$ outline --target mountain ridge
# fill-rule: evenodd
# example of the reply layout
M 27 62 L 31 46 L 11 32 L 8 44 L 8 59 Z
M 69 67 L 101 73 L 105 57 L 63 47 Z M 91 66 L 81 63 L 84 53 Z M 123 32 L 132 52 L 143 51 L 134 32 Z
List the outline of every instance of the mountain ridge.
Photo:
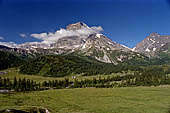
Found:
M 115 42 L 110 39 L 104 35 L 99 32 L 103 30 L 102 29 L 99 25 L 99 27 L 93 27 L 95 26 L 90 27 L 85 24 L 86 23 L 80 22 L 76 22 L 78 23 L 70 24 L 65 28 L 67 29 L 61 29 L 57 31 L 54 33 L 48 33 L 34 34 L 34 36 L 39 37 L 46 36 L 44 37 L 49 37 L 49 39 L 54 39 L 56 36 L 56 39 L 53 43 L 47 43 L 48 41 L 49 40 L 43 37 L 46 41 L 38 42 L 30 42 L 16 45 L 18 44 L 11 43 L 9 44 L 5 43 L 4 46 L 9 46 L 7 47 L 14 48 L 24 50 L 27 52 L 25 53 L 34 54 L 68 54 L 73 53 L 80 54 L 86 56 L 91 56 L 98 60 L 103 62 L 117 64 L 126 61 L 123 59 L 130 59 L 134 57 L 135 56 L 137 56 L 135 52 L 134 52 L 129 48 L 121 44 Z M 59 35 L 64 36 L 62 37 L 57 37 Z M 0 45 L 4 45 L 1 41 Z M 122 52 L 128 54 L 121 54 Z

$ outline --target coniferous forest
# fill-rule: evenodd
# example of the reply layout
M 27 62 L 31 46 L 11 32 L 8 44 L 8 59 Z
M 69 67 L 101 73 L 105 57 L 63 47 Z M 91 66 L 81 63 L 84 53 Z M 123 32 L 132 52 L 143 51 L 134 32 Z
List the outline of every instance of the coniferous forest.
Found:
M 24 78 L 19 78 L 13 77 L 15 78 L 11 80 L 8 78 L 1 78 L 0 76 L 0 89 L 12 90 L 21 92 L 24 91 L 35 91 L 51 89 L 73 88 L 85 88 L 90 87 L 103 88 L 120 87 L 124 87 L 143 86 L 153 86 L 166 85 L 170 85 L 170 81 L 169 70 L 165 71 L 164 71 L 162 67 L 150 67 L 146 68 L 141 71 L 135 71 L 134 73 L 130 74 L 125 73 L 121 75 L 111 76 L 113 77 L 108 76 L 103 78 L 99 77 L 93 77 L 93 79 L 90 79 L 80 80 L 76 78 L 73 80 L 69 80 L 68 76 L 64 78 L 66 79 L 60 80 L 44 81 L 41 83 L 36 82 L 36 81 Z

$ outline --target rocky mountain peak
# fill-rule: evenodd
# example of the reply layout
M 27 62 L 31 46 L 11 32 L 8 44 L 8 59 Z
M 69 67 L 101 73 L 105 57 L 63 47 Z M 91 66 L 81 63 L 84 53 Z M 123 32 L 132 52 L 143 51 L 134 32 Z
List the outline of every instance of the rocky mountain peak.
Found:
M 148 36 L 151 37 L 160 37 L 160 34 L 159 34 L 155 32 L 152 33 Z
M 81 22 L 76 22 L 78 23 L 70 24 L 65 28 L 68 30 L 77 30 L 83 28 L 88 28 L 88 27 L 85 23 Z
M 155 56 L 155 54 L 159 49 L 160 51 L 160 48 L 164 46 L 166 43 L 170 42 L 170 36 L 167 36 L 161 35 L 157 33 L 154 32 L 152 33 L 142 41 L 136 45 L 134 50 L 140 53 L 143 53 L 149 56 Z

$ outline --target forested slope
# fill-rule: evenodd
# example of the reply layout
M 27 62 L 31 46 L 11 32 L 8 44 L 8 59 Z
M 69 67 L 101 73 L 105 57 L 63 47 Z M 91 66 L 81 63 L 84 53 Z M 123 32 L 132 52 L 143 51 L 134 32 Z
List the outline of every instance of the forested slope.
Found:
M 0 51 L 0 70 L 6 69 L 12 67 L 18 66 L 24 62 L 20 57 L 16 55 L 9 52 L 4 51 Z

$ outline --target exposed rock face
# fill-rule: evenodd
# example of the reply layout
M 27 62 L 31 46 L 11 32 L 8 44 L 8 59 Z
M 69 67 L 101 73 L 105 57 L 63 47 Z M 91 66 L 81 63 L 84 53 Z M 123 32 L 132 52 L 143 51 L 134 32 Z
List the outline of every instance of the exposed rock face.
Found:
M 71 49 L 77 48 L 78 47 L 85 43 L 85 41 L 83 39 L 76 36 L 71 36 L 67 37 L 64 37 L 58 40 L 57 43 L 51 44 L 51 47 L 56 48 Z
M 113 55 L 115 51 L 122 51 L 127 52 L 131 51 L 131 50 L 124 47 L 119 44 L 116 43 L 111 41 L 111 40 L 104 36 L 105 35 L 99 34 L 93 34 L 89 36 L 85 42 L 81 47 L 81 48 L 78 49 L 81 50 L 81 53 L 88 56 L 92 56 L 99 60 L 104 62 L 117 64 L 118 59 L 117 58 L 113 58 L 112 53 Z
M 83 28 L 88 28 L 88 27 L 85 23 L 81 22 L 76 22 L 78 23 L 71 24 L 66 27 L 67 30 L 75 30 Z
M 152 33 L 147 37 L 142 41 L 143 42 L 138 43 L 134 49 L 136 51 L 140 53 L 143 53 L 149 56 L 155 56 L 157 52 L 158 51 L 165 45 L 170 42 L 170 36 L 162 36 L 156 33 Z

